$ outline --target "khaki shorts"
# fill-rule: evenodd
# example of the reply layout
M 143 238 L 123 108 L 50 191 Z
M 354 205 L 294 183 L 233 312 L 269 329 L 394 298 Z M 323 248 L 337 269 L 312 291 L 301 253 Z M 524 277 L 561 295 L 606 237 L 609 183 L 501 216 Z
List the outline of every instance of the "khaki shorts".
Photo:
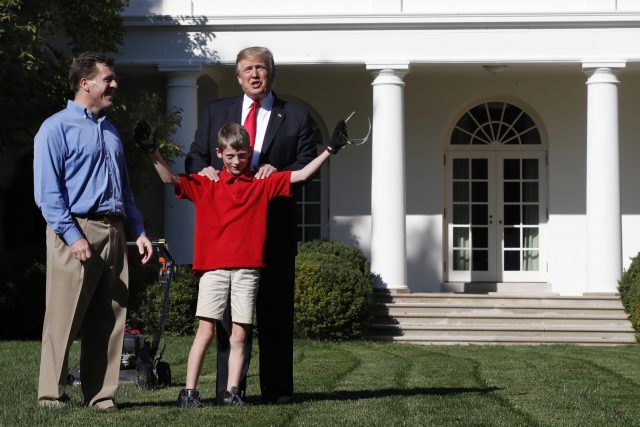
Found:
M 232 321 L 236 323 L 251 324 L 257 296 L 260 274 L 260 268 L 238 268 L 234 269 L 219 269 L 205 272 L 200 279 L 196 316 L 201 317 L 222 320 L 230 289 L 231 297 L 231 309 Z

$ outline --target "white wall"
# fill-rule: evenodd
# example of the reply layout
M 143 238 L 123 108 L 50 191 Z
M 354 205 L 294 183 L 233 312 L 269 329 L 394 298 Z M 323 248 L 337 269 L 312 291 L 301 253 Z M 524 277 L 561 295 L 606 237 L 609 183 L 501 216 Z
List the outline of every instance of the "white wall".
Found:
M 488 95 L 503 95 L 524 102 L 539 118 L 548 138 L 549 164 L 549 220 L 547 228 L 551 290 L 564 294 L 579 294 L 584 290 L 585 272 L 586 76 L 580 71 L 581 60 L 627 60 L 620 91 L 621 167 L 624 266 L 640 249 L 640 199 L 637 194 L 640 123 L 638 119 L 640 92 L 640 25 L 640 3 L 636 0 L 539 0 L 535 1 L 477 0 L 356 0 L 349 2 L 333 0 L 312 3 L 287 0 L 251 4 L 213 0 L 132 0 L 125 21 L 130 29 L 118 63 L 131 66 L 179 63 L 206 64 L 205 71 L 216 78 L 217 96 L 229 96 L 238 93 L 231 65 L 238 50 L 250 45 L 267 45 L 274 52 L 279 74 L 275 90 L 282 96 L 298 98 L 315 109 L 328 127 L 355 109 L 358 113 L 350 124 L 352 129 L 365 129 L 367 115 L 371 115 L 371 76 L 365 71 L 365 64 L 400 62 L 411 63 L 411 71 L 405 78 L 408 282 L 413 291 L 438 291 L 443 280 L 442 217 L 444 195 L 443 150 L 451 122 L 464 105 Z M 371 145 L 346 150 L 331 162 L 330 194 L 331 238 L 359 245 L 368 254 L 370 250 Z M 509 63 L 505 72 L 494 75 L 482 71 L 482 64 Z M 147 14 L 174 15 L 170 18 L 146 18 Z
M 317 14 L 324 15 L 377 14 L 389 13 L 428 14 L 510 13 L 589 12 L 638 11 L 640 8 L 635 0 L 547 0 L 525 1 L 501 0 L 382 0 L 351 0 L 346 2 L 341 0 L 326 0 L 319 2 L 288 0 L 272 0 L 268 2 L 231 2 L 224 0 L 131 0 L 127 15 L 134 15 L 149 11 L 154 14 L 179 15 L 202 15 L 206 16 L 221 15 L 301 15 Z
M 443 280 L 442 265 L 443 260 L 442 245 L 443 239 L 442 213 L 444 198 L 443 144 L 448 136 L 450 122 L 456 119 L 463 105 L 486 96 L 503 95 L 524 106 L 531 106 L 528 111 L 539 118 L 548 138 L 549 164 L 549 203 L 550 217 L 547 227 L 549 263 L 549 278 L 553 291 L 562 294 L 578 294 L 584 291 L 585 275 L 585 222 L 586 100 L 586 76 L 578 69 L 539 73 L 506 71 L 497 75 L 462 68 L 441 73 L 422 66 L 407 75 L 405 91 L 406 128 L 408 284 L 412 291 L 438 291 Z M 358 244 L 368 251 L 370 245 L 368 203 L 369 186 L 361 181 L 360 173 L 370 173 L 370 167 L 349 157 L 349 163 L 337 159 L 332 165 L 332 215 L 336 216 L 332 225 L 332 238 Z M 639 228 L 638 220 L 625 217 L 625 233 L 631 227 Z M 626 237 L 625 252 L 633 251 L 633 241 Z M 630 164 L 623 167 L 623 175 L 638 170 Z M 627 215 L 630 209 L 639 210 L 627 201 L 623 212 Z M 631 149 L 625 139 L 622 151 Z

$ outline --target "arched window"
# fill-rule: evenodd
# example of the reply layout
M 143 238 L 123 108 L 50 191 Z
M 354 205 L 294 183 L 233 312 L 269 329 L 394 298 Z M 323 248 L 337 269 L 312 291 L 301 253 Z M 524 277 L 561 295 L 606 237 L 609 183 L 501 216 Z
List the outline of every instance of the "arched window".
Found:
M 450 144 L 455 145 L 537 145 L 541 144 L 540 132 L 531 117 L 520 108 L 506 102 L 489 101 L 479 104 L 467 111 L 456 124 L 452 133 Z

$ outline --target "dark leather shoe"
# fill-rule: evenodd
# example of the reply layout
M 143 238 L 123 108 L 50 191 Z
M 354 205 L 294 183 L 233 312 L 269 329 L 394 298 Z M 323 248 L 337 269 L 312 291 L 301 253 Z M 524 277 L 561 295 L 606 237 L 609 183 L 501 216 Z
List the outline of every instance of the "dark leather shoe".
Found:
M 200 394 L 198 390 L 194 389 L 182 389 L 179 394 L 177 404 L 178 407 L 185 408 L 201 408 L 204 406 L 200 399 Z
M 275 399 L 275 404 L 289 404 L 292 402 L 293 396 L 289 395 L 282 395 L 284 396 L 280 396 Z
M 276 404 L 280 405 L 289 404 L 293 401 L 293 396 L 289 395 L 281 395 L 283 396 L 272 397 L 274 396 L 264 397 L 262 399 L 263 403 L 266 404 Z

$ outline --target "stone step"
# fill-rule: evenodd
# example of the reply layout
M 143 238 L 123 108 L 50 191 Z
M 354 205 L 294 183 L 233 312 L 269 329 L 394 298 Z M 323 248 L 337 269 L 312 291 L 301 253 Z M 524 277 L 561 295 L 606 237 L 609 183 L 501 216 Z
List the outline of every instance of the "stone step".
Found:
M 430 304 L 424 305 L 425 304 L 412 305 L 388 304 L 384 307 L 375 309 L 374 315 L 384 315 L 393 316 L 405 314 L 437 314 L 441 315 L 454 314 L 466 314 L 474 316 L 480 316 L 494 314 L 517 316 L 524 315 L 539 314 L 544 313 L 550 315 L 554 314 L 559 316 L 566 313 L 570 313 L 573 315 L 592 316 L 605 315 L 616 315 L 624 312 L 622 308 L 605 308 L 597 306 L 571 307 L 521 307 L 517 308 L 511 307 L 474 306 L 464 305 Z
M 452 335 L 463 334 L 473 336 L 490 334 L 495 335 L 507 335 L 530 336 L 546 335 L 561 336 L 585 336 L 606 334 L 611 335 L 634 335 L 632 326 L 616 327 L 585 325 L 514 325 L 497 324 L 475 325 L 396 325 L 375 323 L 370 326 L 371 334 L 376 335 L 380 334 L 410 336 L 421 335 L 425 333 L 432 335 Z
M 488 335 L 480 336 L 466 336 L 462 335 L 454 336 L 433 336 L 427 335 L 406 337 L 408 336 L 390 336 L 382 335 L 380 336 L 370 336 L 369 339 L 381 341 L 390 341 L 413 344 L 426 345 L 467 345 L 471 344 L 488 345 L 522 345 L 529 344 L 533 345 L 544 344 L 570 344 L 596 346 L 599 345 L 632 345 L 636 344 L 635 339 L 627 336 L 622 338 L 618 337 L 600 336 L 595 338 L 591 337 L 552 337 L 548 336 L 542 337 L 524 337 L 516 335 L 506 336 L 492 336 Z
M 537 344 L 570 343 L 590 345 L 615 345 L 636 343 L 635 334 L 618 295 L 614 294 L 594 294 L 572 297 L 544 294 L 461 294 L 442 292 L 431 294 L 388 294 L 376 293 L 376 305 L 374 311 L 374 319 L 369 329 L 368 338 L 425 344 Z
M 547 313 L 520 315 L 516 317 L 510 314 L 472 315 L 466 313 L 442 315 L 434 314 L 423 314 L 410 313 L 391 316 L 376 316 L 376 324 L 386 324 L 403 326 L 408 325 L 440 325 L 444 324 L 457 325 L 486 325 L 499 324 L 522 325 L 584 325 L 626 327 L 630 324 L 626 314 L 604 316 L 600 315 L 587 316 L 582 314 L 574 315 L 567 314 L 551 315 Z
M 476 307 L 485 306 L 526 307 L 534 306 L 545 307 L 582 307 L 623 308 L 619 297 L 576 297 L 531 295 L 527 296 L 522 295 L 503 295 L 499 296 L 487 295 L 434 294 L 411 294 L 411 296 L 407 295 L 396 296 L 392 298 L 384 297 L 376 297 L 375 301 L 379 304 L 391 304 L 398 306 L 426 305 L 431 306 L 445 305 L 450 306 L 472 306 Z

